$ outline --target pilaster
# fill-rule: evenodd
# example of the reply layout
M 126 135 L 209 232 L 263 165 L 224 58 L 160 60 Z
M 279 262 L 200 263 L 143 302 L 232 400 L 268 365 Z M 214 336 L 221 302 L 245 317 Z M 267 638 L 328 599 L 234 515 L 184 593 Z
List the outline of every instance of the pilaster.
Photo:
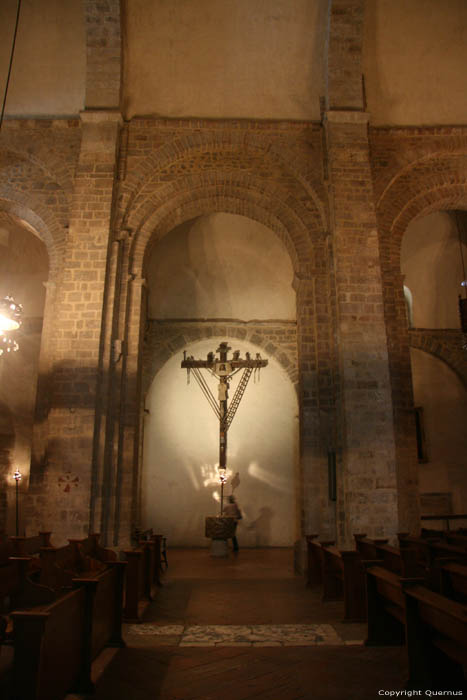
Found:
M 69 228 L 62 268 L 58 277 L 55 295 L 61 302 L 55 306 L 49 345 L 51 358 L 47 390 L 49 396 L 47 445 L 40 464 L 33 465 L 41 487 L 41 505 L 43 524 L 53 531 L 55 538 L 81 536 L 88 532 L 96 401 L 99 383 L 102 379 L 102 366 L 100 362 L 105 282 L 107 271 L 118 140 L 121 117 L 117 111 L 99 111 L 82 113 L 82 138 L 79 158 L 75 176 Z
M 337 310 L 337 339 L 340 381 L 340 394 L 339 398 L 342 459 L 340 474 L 342 481 L 338 505 L 338 537 L 341 542 L 349 542 L 353 532 L 367 532 L 370 536 L 395 534 L 398 528 L 396 463 L 392 403 L 389 375 L 386 331 L 384 318 L 378 240 L 370 164 L 367 129 L 368 115 L 361 111 L 335 110 L 325 113 L 325 125 L 329 171 L 329 187 Z

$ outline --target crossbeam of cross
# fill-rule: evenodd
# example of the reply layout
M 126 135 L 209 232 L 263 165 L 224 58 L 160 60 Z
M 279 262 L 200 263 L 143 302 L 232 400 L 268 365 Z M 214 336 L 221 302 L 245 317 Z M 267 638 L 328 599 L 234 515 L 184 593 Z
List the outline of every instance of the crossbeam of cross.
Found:
M 196 359 L 192 356 L 188 357 L 185 350 L 181 367 L 186 368 L 189 377 L 191 372 L 219 421 L 219 471 L 226 470 L 227 440 L 227 432 L 234 418 L 247 387 L 252 374 L 258 372 L 268 364 L 267 360 L 261 358 L 259 352 L 254 359 L 247 351 L 245 358 L 240 358 L 240 351 L 234 351 L 232 358 L 227 357 L 231 349 L 226 342 L 222 342 L 215 353 L 209 352 L 206 360 Z M 218 397 L 216 398 L 202 373 L 203 368 L 218 379 Z M 228 403 L 230 380 L 240 371 L 242 374 L 229 407 Z M 222 498 L 221 500 L 221 515 L 222 513 Z

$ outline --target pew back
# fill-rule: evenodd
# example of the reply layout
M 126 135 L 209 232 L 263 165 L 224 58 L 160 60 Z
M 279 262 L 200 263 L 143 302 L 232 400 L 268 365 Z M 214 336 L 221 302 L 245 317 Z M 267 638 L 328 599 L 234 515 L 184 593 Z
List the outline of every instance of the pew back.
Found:
M 68 691 L 79 682 L 82 666 L 86 631 L 83 622 L 86 616 L 86 592 L 84 588 L 80 588 L 67 594 L 42 610 L 24 612 L 18 611 L 12 613 L 14 628 L 14 647 L 13 680 L 15 696 L 18 700 L 62 700 Z

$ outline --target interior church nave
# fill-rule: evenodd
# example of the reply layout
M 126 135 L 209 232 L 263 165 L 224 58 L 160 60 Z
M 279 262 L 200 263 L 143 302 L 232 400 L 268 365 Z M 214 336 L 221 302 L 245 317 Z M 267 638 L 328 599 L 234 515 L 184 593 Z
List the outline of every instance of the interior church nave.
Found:
M 319 587 L 306 586 L 310 537 L 356 555 L 359 533 L 372 541 L 362 560 L 393 555 L 390 578 L 397 591 L 396 617 L 406 620 L 401 579 L 424 577 L 438 594 L 444 578 L 432 563 L 450 554 L 463 564 L 463 527 L 467 526 L 467 97 L 465 86 L 467 3 L 461 0 L 4 0 L 0 4 L 0 321 L 0 592 L 0 633 L 11 648 L 27 615 L 14 616 L 13 604 L 27 608 L 32 600 L 59 606 L 75 575 L 99 571 L 97 613 L 110 614 L 112 596 L 124 601 L 126 649 L 120 649 L 97 684 L 98 697 L 118 697 L 116 686 L 136 688 L 143 666 L 163 698 L 182 697 L 179 673 L 192 668 L 189 684 L 201 697 L 244 669 L 244 689 L 260 699 L 284 682 L 291 697 L 320 697 L 304 686 L 316 679 L 324 697 L 342 697 L 343 684 L 359 679 L 358 664 L 366 668 L 369 697 L 384 679 L 388 688 L 404 689 L 408 661 L 403 646 L 363 647 L 369 629 L 342 622 L 342 602 L 320 604 Z M 326 646 L 311 629 L 249 630 L 248 646 L 184 647 L 185 628 L 195 625 L 329 625 Z M 156 539 L 140 542 L 139 535 L 153 531 L 167 538 L 169 568 L 138 634 L 130 629 L 156 555 Z M 50 648 L 67 662 L 95 663 L 105 632 L 80 656 L 66 646 L 79 626 L 57 611 L 56 634 L 50 633 Z M 224 557 L 232 523 L 219 520 L 232 494 L 241 508 L 238 558 Z M 20 682 L 24 639 L 19 632 L 12 668 Z M 373 632 L 378 642 L 398 640 L 391 622 Z M 69 598 L 89 612 L 90 583 Z M 444 543 L 428 546 L 420 537 L 424 527 L 433 528 Z M 29 583 L 49 589 L 22 595 L 25 574 Z M 178 632 L 165 638 L 153 630 L 174 624 Z M 120 639 L 116 621 L 105 643 Z M 235 683 L 220 694 L 235 697 Z M 464 645 L 462 633 L 448 648 Z
M 228 559 L 212 558 L 206 549 L 180 549 L 168 551 L 169 565 L 164 575 L 163 585 L 148 608 L 141 625 L 127 625 L 125 633 L 126 649 L 111 652 L 96 665 L 96 700 L 145 700 L 149 698 L 164 700 L 206 700 L 210 698 L 280 700 L 356 700 L 377 698 L 380 690 L 402 690 L 407 676 L 407 667 L 403 647 L 368 648 L 363 646 L 366 624 L 343 622 L 343 601 L 322 603 L 319 588 L 306 586 L 303 577 L 294 573 L 293 553 L 289 548 L 242 549 L 237 557 L 231 553 Z

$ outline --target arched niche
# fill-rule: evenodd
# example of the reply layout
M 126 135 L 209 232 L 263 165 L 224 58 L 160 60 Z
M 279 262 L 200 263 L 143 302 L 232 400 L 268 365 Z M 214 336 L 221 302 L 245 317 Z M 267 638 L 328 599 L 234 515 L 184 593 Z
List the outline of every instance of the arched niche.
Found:
M 446 364 L 439 359 L 421 350 L 412 348 L 410 352 L 415 406 L 423 407 L 424 427 L 426 445 L 427 461 L 419 466 L 419 479 L 420 493 L 451 493 L 454 513 L 467 513 L 467 480 L 465 456 L 467 455 L 467 434 L 465 428 L 467 417 L 467 393 L 458 375 Z
M 458 295 L 462 292 L 461 283 L 463 277 L 459 238 L 458 223 L 455 212 L 438 211 L 416 219 L 409 224 L 402 240 L 401 253 L 401 271 L 405 275 L 404 283 L 411 290 L 413 302 L 413 327 L 418 328 L 459 328 Z M 464 241 L 462 245 L 465 259 L 467 262 L 467 247 Z
M 216 476 L 218 460 L 218 420 L 194 379 L 187 385 L 187 372 L 179 367 L 183 357 L 181 352 L 172 356 L 155 376 L 146 397 L 144 425 L 144 449 L 141 485 L 141 523 L 144 528 L 150 527 L 165 534 L 173 546 L 208 546 L 204 534 L 204 517 L 219 514 L 219 487 Z M 235 492 L 244 514 L 238 533 L 240 546 L 289 546 L 297 539 L 298 531 L 298 415 L 297 396 L 290 380 L 281 365 L 263 353 L 270 363 L 261 372 L 259 382 L 251 379 L 228 434 L 227 462 L 231 476 L 239 472 L 240 484 Z M 187 346 L 188 355 L 204 358 L 209 351 L 215 351 L 223 338 L 213 337 Z M 232 349 L 255 354 L 259 349 L 250 343 L 231 341 Z M 217 384 L 211 376 L 210 383 L 213 392 L 217 397 Z M 230 399 L 236 389 L 233 381 L 230 393 Z M 226 495 L 232 492 L 227 484 Z
M 230 318 L 246 320 L 257 319 L 266 320 L 275 319 L 292 320 L 296 318 L 295 293 L 292 288 L 293 272 L 292 264 L 284 245 L 272 231 L 258 222 L 243 216 L 220 212 L 197 217 L 178 226 L 153 246 L 146 262 L 145 271 L 149 294 L 148 317 L 162 319 L 187 319 Z

